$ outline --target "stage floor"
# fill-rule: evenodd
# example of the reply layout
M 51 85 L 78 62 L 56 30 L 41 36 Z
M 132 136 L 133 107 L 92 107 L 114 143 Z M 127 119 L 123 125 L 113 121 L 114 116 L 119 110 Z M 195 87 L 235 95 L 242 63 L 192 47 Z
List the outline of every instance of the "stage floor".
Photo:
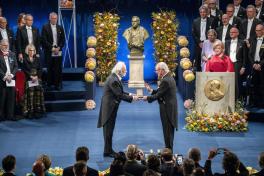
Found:
M 12 154 L 16 156 L 17 160 L 17 167 L 16 171 L 17 175 L 23 175 L 31 170 L 32 165 L 37 156 L 44 153 L 49 155 L 52 160 L 52 167 L 58 166 L 65 167 L 74 163 L 75 159 L 75 149 L 79 146 L 87 146 L 90 151 L 90 159 L 88 163 L 91 167 L 101 170 L 107 169 L 112 159 L 103 157 L 103 138 L 102 129 L 97 129 L 97 123 L 102 92 L 102 88 L 97 86 L 96 95 L 96 102 L 97 106 L 95 110 L 91 111 L 59 112 L 48 113 L 46 118 L 35 120 L 22 120 L 15 122 L 8 121 L 0 123 L 0 156 L 1 160 L 6 154 Z M 185 121 L 185 112 L 182 100 L 178 93 L 179 123 L 179 130 L 175 133 L 174 146 L 174 152 L 185 155 L 190 147 L 199 147 L 202 152 L 202 164 L 207 157 L 208 150 L 215 147 L 225 147 L 235 152 L 246 166 L 252 166 L 259 169 L 257 158 L 260 152 L 264 151 L 264 123 L 254 122 L 249 122 L 249 131 L 244 133 L 203 133 L 189 132 L 184 129 Z M 131 104 L 122 102 L 119 108 L 113 140 L 114 150 L 123 152 L 128 144 L 136 144 L 145 151 L 161 149 L 164 147 L 163 136 L 159 114 L 158 102 L 150 104 L 143 102 L 135 102 Z M 222 155 L 218 155 L 214 160 L 213 165 L 213 171 L 222 171 L 221 166 Z

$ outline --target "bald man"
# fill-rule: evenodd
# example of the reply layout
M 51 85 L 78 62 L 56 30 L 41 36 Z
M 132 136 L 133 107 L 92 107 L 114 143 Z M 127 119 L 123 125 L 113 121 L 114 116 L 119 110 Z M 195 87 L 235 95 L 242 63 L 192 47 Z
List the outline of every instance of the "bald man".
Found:
M 226 14 L 225 13 L 222 17 L 222 24 L 224 24 L 216 29 L 217 34 L 217 38 L 223 42 L 224 44 L 225 42 L 225 41 L 230 39 L 230 37 L 229 33 L 232 26 L 229 23 L 229 19 L 230 19 L 228 15 Z

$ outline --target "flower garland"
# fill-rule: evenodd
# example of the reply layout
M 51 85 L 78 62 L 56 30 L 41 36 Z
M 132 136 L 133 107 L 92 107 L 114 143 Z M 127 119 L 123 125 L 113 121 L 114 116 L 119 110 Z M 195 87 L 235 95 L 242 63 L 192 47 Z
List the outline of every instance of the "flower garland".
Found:
M 156 62 L 165 62 L 168 66 L 171 72 L 174 73 L 177 66 L 176 60 L 177 56 L 177 50 L 176 52 L 177 44 L 176 46 L 177 40 L 177 30 L 179 26 L 179 24 L 177 20 L 176 19 L 176 13 L 173 11 L 161 11 L 163 12 L 156 13 L 152 13 L 152 17 L 153 21 L 152 25 L 153 33 L 153 40 L 155 51 L 154 55 L 156 60 Z
M 195 104 L 191 99 L 184 101 L 184 105 L 187 109 L 186 113 L 187 117 L 185 119 L 187 123 L 185 127 L 187 130 L 192 131 L 208 132 L 219 131 L 232 131 L 236 132 L 247 131 L 247 126 L 248 126 L 246 113 L 245 113 L 241 102 L 237 102 L 236 105 L 235 112 L 229 113 L 215 113 L 212 115 L 210 115 L 203 111 L 199 112 L 195 110 Z
M 116 14 L 113 14 L 109 12 L 105 12 L 103 13 L 95 13 L 94 18 L 94 22 L 95 36 L 97 39 L 96 52 L 97 62 L 98 66 L 96 71 L 99 78 L 101 82 L 104 82 L 111 71 L 116 62 L 116 53 L 118 45 L 117 43 L 118 31 L 120 17 Z

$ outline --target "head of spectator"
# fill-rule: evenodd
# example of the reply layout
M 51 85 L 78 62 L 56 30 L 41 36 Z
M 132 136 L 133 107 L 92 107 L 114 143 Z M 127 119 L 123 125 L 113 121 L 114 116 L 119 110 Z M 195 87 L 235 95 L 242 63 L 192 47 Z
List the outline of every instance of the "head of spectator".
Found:
M 147 159 L 147 168 L 156 171 L 154 172 L 159 172 L 160 164 L 160 160 L 157 155 L 151 154 L 150 154 Z
M 255 18 L 256 14 L 256 10 L 255 6 L 252 5 L 248 5 L 246 9 L 247 18 L 250 19 L 251 19 Z
M 1 52 L 5 54 L 6 53 L 8 53 L 9 49 L 9 41 L 6 39 L 2 39 L 0 42 L 0 48 Z
M 228 18 L 232 18 L 234 14 L 234 5 L 232 4 L 228 4 L 226 8 L 226 14 L 230 17 Z
M 234 6 L 240 6 L 240 5 L 242 2 L 242 0 L 233 0 Z
M 6 29 L 7 25 L 7 21 L 5 17 L 0 17 L 0 28 L 2 29 Z
M 220 56 L 223 54 L 224 50 L 224 46 L 223 42 L 219 41 L 215 41 L 217 42 L 214 42 L 213 46 L 213 50 L 215 54 L 215 55 Z
M 130 143 L 127 147 L 126 152 L 126 156 L 128 160 L 135 160 L 137 157 L 138 153 L 138 149 L 137 145 L 131 144 Z
M 190 176 L 192 174 L 195 167 L 195 163 L 192 159 L 186 158 L 185 158 L 183 162 L 183 175 L 186 176 Z
M 16 158 L 12 155 L 9 155 L 5 156 L 2 160 L 2 166 L 3 170 L 7 173 L 14 172 L 16 167 Z
M 29 44 L 29 46 L 28 44 L 25 50 L 26 55 L 27 54 L 30 59 L 34 58 L 35 53 L 36 55 L 36 50 L 34 45 L 33 44 Z
M 217 37 L 217 34 L 215 30 L 213 29 L 211 29 L 207 31 L 207 35 L 208 39 L 211 43 L 214 43 Z
M 118 152 L 115 157 L 113 161 L 110 166 L 110 176 L 116 176 L 121 175 L 125 173 L 124 169 L 124 165 L 126 161 L 126 157 L 124 152 Z
M 87 173 L 87 169 L 86 162 L 82 161 L 78 161 L 74 164 L 73 168 L 74 176 L 85 176 Z
M 199 148 L 190 148 L 188 152 L 188 158 L 193 160 L 195 163 L 199 163 L 199 162 L 201 159 L 201 153 Z
M 39 156 L 37 160 L 38 160 L 42 161 L 45 167 L 45 171 L 48 171 L 49 167 L 50 169 L 51 164 L 51 160 L 48 155 L 44 154 L 43 154 Z
M 79 147 L 76 149 L 76 155 L 75 155 L 77 163 L 78 161 L 82 161 L 86 163 L 87 163 L 87 162 L 89 159 L 89 151 L 87 147 L 83 146 Z
M 256 30 L 256 36 L 259 38 L 263 37 L 264 33 L 264 28 L 263 24 L 258 24 L 256 27 L 255 32 Z
M 223 14 L 222 17 L 222 22 L 224 26 L 227 26 L 229 23 L 230 18 L 227 14 Z
M 25 18 L 26 14 L 24 13 L 20 13 L 18 17 L 17 22 L 18 28 L 20 28 L 26 24 Z
M 49 15 L 49 20 L 52 25 L 56 25 L 58 20 L 58 16 L 57 13 L 53 12 L 52 11 Z
M 192 174 L 190 175 L 193 176 L 204 176 L 205 174 L 204 170 L 201 168 L 199 167 L 194 169 Z
M 26 26 L 31 27 L 33 24 L 33 16 L 30 14 L 26 14 L 25 18 L 25 22 Z
M 207 18 L 209 12 L 208 7 L 207 7 L 204 5 L 202 5 L 199 9 L 199 13 L 201 18 L 203 19 Z
M 151 169 L 147 169 L 143 174 L 143 176 L 159 176 L 159 174 L 153 170 Z
M 264 169 L 264 152 L 263 152 L 261 153 L 260 154 L 258 160 L 259 162 L 259 166 L 262 168 L 260 169 Z
M 173 155 L 172 150 L 168 148 L 164 148 L 161 153 L 161 158 L 162 162 L 169 162 L 173 161 Z
M 209 9 L 214 10 L 218 7 L 217 6 L 216 0 L 208 0 L 208 5 Z
M 262 7 L 263 1 L 264 0 L 255 0 L 255 4 L 256 8 L 258 8 Z
M 230 30 L 230 38 L 234 40 L 235 39 L 237 39 L 239 35 L 239 31 L 236 27 L 232 27 Z
M 225 171 L 226 174 L 231 174 L 231 175 L 237 172 L 238 168 L 240 163 L 238 158 L 234 153 L 227 151 L 229 152 L 225 152 L 224 155 L 222 162 L 222 166 Z
M 37 176 L 45 176 L 45 167 L 42 161 L 38 160 L 36 161 L 35 161 L 32 167 L 32 172 Z
M 125 77 L 127 72 L 126 66 L 124 62 L 118 61 L 120 62 L 116 62 L 118 63 L 113 67 L 112 72 L 113 73 L 114 73 L 122 78 L 123 77 Z
M 156 74 L 157 74 L 159 79 L 163 78 L 165 75 L 169 73 L 169 69 L 166 63 L 164 62 L 158 62 L 160 63 L 156 64 L 155 69 Z

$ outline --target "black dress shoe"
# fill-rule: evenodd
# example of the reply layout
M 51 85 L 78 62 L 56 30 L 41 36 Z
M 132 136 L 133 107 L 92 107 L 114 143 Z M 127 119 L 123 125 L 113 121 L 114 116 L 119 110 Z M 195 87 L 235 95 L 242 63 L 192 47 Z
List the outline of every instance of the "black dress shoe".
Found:
M 105 153 L 103 154 L 105 158 L 106 157 L 110 157 L 114 158 L 117 154 L 116 152 L 112 152 L 110 153 Z

